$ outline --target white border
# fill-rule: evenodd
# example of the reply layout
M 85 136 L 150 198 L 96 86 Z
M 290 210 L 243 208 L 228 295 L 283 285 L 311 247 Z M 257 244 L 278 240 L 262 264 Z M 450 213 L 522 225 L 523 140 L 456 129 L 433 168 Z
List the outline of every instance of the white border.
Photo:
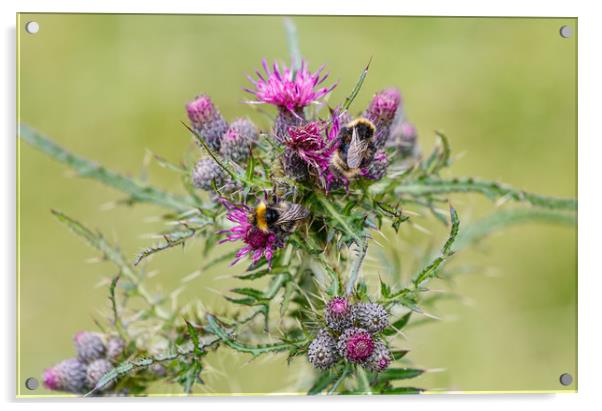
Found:
M 552 410 L 577 407 L 582 408 L 598 403 L 601 359 L 600 305 L 602 284 L 598 261 L 601 227 L 599 215 L 595 210 L 600 204 L 602 137 L 597 121 L 600 117 L 598 100 L 601 95 L 600 78 L 602 67 L 600 59 L 601 29 L 600 15 L 596 13 L 594 1 L 562 1 L 528 2 L 524 0 L 504 0 L 496 3 L 464 0 L 396 1 L 391 0 L 347 1 L 306 0 L 291 2 L 228 1 L 224 0 L 208 2 L 179 0 L 161 1 L 155 3 L 127 1 L 71 1 L 63 0 L 43 1 L 23 0 L 18 2 L 0 1 L 3 39 L 1 71 L 4 95 L 0 102 L 2 106 L 0 124 L 6 125 L 3 150 L 2 207 L 1 217 L 0 260 L 5 262 L 4 282 L 2 355 L 3 380 L 0 384 L 3 399 L 12 403 L 9 407 L 15 406 L 14 316 L 15 312 L 15 141 L 15 42 L 14 29 L 16 12 L 74 12 L 264 14 L 367 14 L 499 16 L 551 16 L 579 18 L 579 205 L 579 394 L 549 395 L 444 395 L 403 398 L 231 398 L 164 399 L 141 400 L 148 409 L 161 409 L 171 402 L 177 402 L 177 407 L 231 406 L 247 410 L 304 409 L 318 405 L 351 409 L 370 407 L 409 407 L 413 409 L 471 409 L 506 410 L 511 407 Z M 27 401 L 31 404 L 52 409 L 80 407 L 81 401 Z M 88 401 L 88 406 L 98 409 L 106 407 L 106 401 Z M 126 408 L 126 403 L 111 400 L 111 407 Z

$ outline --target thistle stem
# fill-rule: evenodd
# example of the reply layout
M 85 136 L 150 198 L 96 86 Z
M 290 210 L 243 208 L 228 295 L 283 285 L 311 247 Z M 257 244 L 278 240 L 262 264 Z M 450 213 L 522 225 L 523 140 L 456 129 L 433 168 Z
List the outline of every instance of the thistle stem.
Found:
M 346 289 L 346 295 L 351 295 L 356 284 L 363 261 L 367 253 L 368 246 L 368 242 L 364 238 L 359 245 L 360 249 L 359 253 L 351 268 L 350 277 Z

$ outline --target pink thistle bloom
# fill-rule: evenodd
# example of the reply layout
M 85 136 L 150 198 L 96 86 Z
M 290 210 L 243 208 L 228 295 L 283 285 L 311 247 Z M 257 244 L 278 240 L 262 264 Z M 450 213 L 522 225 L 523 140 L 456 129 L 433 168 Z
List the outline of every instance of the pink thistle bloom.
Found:
M 248 216 L 252 209 L 244 204 L 239 205 L 235 205 L 223 198 L 219 198 L 219 202 L 227 209 L 227 219 L 235 224 L 231 229 L 221 231 L 217 234 L 227 234 L 226 238 L 220 241 L 220 243 L 238 241 L 243 241 L 246 245 L 237 252 L 231 265 L 235 264 L 243 257 L 249 253 L 254 265 L 264 256 L 270 268 L 274 250 L 284 246 L 284 240 L 272 232 L 264 232 L 251 223 Z
M 248 75 L 248 79 L 255 85 L 255 90 L 247 89 L 244 90 L 254 95 L 258 100 L 252 103 L 266 103 L 274 105 L 294 113 L 298 110 L 315 102 L 333 90 L 336 85 L 336 83 L 329 87 L 322 87 L 315 89 L 319 86 L 327 79 L 328 74 L 321 76 L 324 65 L 319 68 L 314 74 L 310 72 L 305 61 L 301 61 L 301 66 L 297 72 L 293 74 L 293 70 L 285 65 L 280 68 L 277 63 L 273 63 L 271 71 L 266 59 L 262 59 L 262 65 L 265 71 L 265 76 L 260 71 L 256 71 L 257 77 L 257 81 Z
M 371 356 L 375 348 L 375 344 L 373 339 L 369 332 L 364 329 L 358 328 L 349 328 L 342 333 L 337 343 L 337 347 L 341 356 L 344 356 L 348 360 L 355 363 L 363 363 Z
M 328 143 L 324 135 L 324 123 L 314 121 L 298 127 L 290 127 L 288 130 L 288 135 L 284 142 L 286 150 L 295 152 L 298 156 L 308 167 L 312 168 L 321 175 L 328 167 L 331 155 L 333 150 L 328 148 Z
M 391 122 L 393 119 L 401 103 L 401 96 L 399 90 L 392 88 L 385 89 L 375 94 L 364 114 L 368 118 L 375 123 L 380 121 Z

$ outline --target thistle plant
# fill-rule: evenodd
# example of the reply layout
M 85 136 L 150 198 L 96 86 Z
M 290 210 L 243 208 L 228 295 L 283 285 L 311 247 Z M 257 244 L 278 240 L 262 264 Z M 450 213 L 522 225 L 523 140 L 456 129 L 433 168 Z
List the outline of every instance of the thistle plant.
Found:
M 433 301 L 430 282 L 455 275 L 446 265 L 460 250 L 507 225 L 534 220 L 573 224 L 577 201 L 532 194 L 500 183 L 472 178 L 445 178 L 443 171 L 453 165 L 449 140 L 442 132 L 436 132 L 437 143 L 432 153 L 421 155 L 418 133 L 406 115 L 405 103 L 397 87 L 376 91 L 366 108 L 353 105 L 367 77 L 370 63 L 361 71 L 354 87 L 330 81 L 323 65 L 317 68 L 300 57 L 294 26 L 287 22 L 292 64 L 263 62 L 245 91 L 252 96 L 240 117 L 229 122 L 207 94 L 192 95 L 183 112 L 182 145 L 191 137 L 198 145 L 197 159 L 186 166 L 159 161 L 182 176 L 187 195 L 174 194 L 114 172 L 69 152 L 27 125 L 20 125 L 20 137 L 84 176 L 128 194 L 128 204 L 149 203 L 161 207 L 170 229 L 160 234 L 162 240 L 132 256 L 125 255 L 102 235 L 63 213 L 53 210 L 54 216 L 116 266 L 120 273 L 112 278 L 108 292 L 112 308 L 103 333 L 90 332 L 75 334 L 76 356 L 49 368 L 43 377 L 47 389 L 88 395 L 143 394 L 157 381 L 179 384 L 185 393 L 192 393 L 196 384 L 204 384 L 205 357 L 209 351 L 233 350 L 256 357 L 288 352 L 288 361 L 301 361 L 312 370 L 313 379 L 300 382 L 298 393 L 391 394 L 417 393 L 423 390 L 405 382 L 426 372 L 412 365 L 399 335 L 410 322 L 424 320 Z M 203 271 L 226 262 L 245 273 L 236 276 L 242 285 L 225 293 L 224 304 L 231 308 L 228 314 L 208 311 L 193 303 L 170 305 L 147 290 L 144 266 L 149 257 L 185 244 L 194 237 L 204 239 Z M 445 224 L 448 233 L 437 252 L 424 250 L 424 265 L 405 283 L 377 278 L 363 267 L 368 251 L 380 247 L 374 237 L 384 231 L 396 232 L 419 215 L 432 215 L 435 224 Z M 494 201 L 502 199 L 514 205 L 496 211 L 483 220 L 461 227 L 459 213 L 449 202 L 448 194 L 481 194 Z M 275 107 L 267 128 L 253 123 L 246 115 L 259 105 Z M 330 94 L 335 87 L 348 87 L 350 92 L 342 102 L 331 101 Z M 131 301 L 139 301 L 145 308 L 131 307 Z M 384 259 L 383 264 L 395 268 L 394 262 Z M 224 243 L 236 245 L 233 252 Z M 157 336 L 163 344 L 151 343 Z

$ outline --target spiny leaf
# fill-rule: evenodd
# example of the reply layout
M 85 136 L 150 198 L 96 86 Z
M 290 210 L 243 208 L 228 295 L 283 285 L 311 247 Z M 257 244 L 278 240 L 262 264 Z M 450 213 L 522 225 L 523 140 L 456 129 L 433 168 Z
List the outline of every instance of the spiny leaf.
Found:
M 202 356 L 203 354 L 202 350 L 200 348 L 200 344 L 198 331 L 196 329 L 190 322 L 186 321 L 185 321 L 187 328 L 188 333 L 193 343 L 194 351 L 195 355 L 198 357 Z
M 246 287 L 244 288 L 236 288 L 231 290 L 232 292 L 243 295 L 251 297 L 256 299 L 259 300 L 265 299 L 265 296 L 263 292 L 259 290 L 251 288 Z
M 409 321 L 412 312 L 409 312 L 403 316 L 398 320 L 391 324 L 388 328 L 383 331 L 383 334 L 387 336 L 396 335 L 397 331 L 402 329 L 406 326 Z
M 400 360 L 402 358 L 409 353 L 409 350 L 395 350 L 390 352 L 394 361 Z
M 449 141 L 445 135 L 439 131 L 435 131 L 438 139 L 438 143 L 435 147 L 432 153 L 421 165 L 426 175 L 438 174 L 440 170 L 449 165 L 450 155 L 451 150 L 450 148 Z
M 532 222 L 539 222 L 566 225 L 575 225 L 577 221 L 576 215 L 572 213 L 564 213 L 556 211 L 537 209 L 511 209 L 509 210 L 500 210 L 493 213 L 476 222 L 468 225 L 461 233 L 456 242 L 456 248 L 459 249 L 463 248 L 478 241 L 492 233 L 513 225 Z
M 458 235 L 460 222 L 456 210 L 450 205 L 450 214 L 452 225 L 449 236 L 441 251 L 441 255 L 437 257 L 419 273 L 415 277 L 413 281 L 415 287 L 418 287 L 427 280 L 434 277 L 438 272 L 439 268 L 452 253 L 452 247 L 454 242 Z
M 164 241 L 154 246 L 146 248 L 140 252 L 134 261 L 134 265 L 138 265 L 143 259 L 158 252 L 181 245 L 185 244 L 186 240 L 190 239 L 196 234 L 197 230 L 192 228 L 186 227 L 185 230 L 168 233 L 163 236 Z
M 458 193 L 476 193 L 483 194 L 491 200 L 496 200 L 500 198 L 507 198 L 519 202 L 525 202 L 538 207 L 552 209 L 573 210 L 577 210 L 577 201 L 574 199 L 568 199 L 544 196 L 516 189 L 510 186 L 495 182 L 482 180 L 478 180 L 471 178 L 457 178 L 448 180 L 431 177 L 427 178 L 405 182 L 397 182 L 394 191 L 395 195 L 406 194 L 420 197 L 437 194 Z
M 296 349 L 301 342 L 295 344 L 287 342 L 282 343 L 266 344 L 250 345 L 238 342 L 231 338 L 229 334 L 218 324 L 216 318 L 212 315 L 207 315 L 207 321 L 208 323 L 207 330 L 222 340 L 226 345 L 235 350 L 240 352 L 249 353 L 255 356 L 271 352 L 278 352 L 287 351 L 292 349 Z
M 19 125 L 19 137 L 56 160 L 60 161 L 75 170 L 80 176 L 93 179 L 128 194 L 134 202 L 140 202 L 151 203 L 180 213 L 200 206 L 192 198 L 179 196 L 165 192 L 151 186 L 139 184 L 130 178 L 126 177 L 67 151 L 48 138 L 24 124 Z
M 115 327 L 119 333 L 120 337 L 125 339 L 126 333 L 122 322 L 120 317 L 118 313 L 116 298 L 115 291 L 117 284 L 120 278 L 119 274 L 112 279 L 109 289 L 109 297 L 113 313 L 113 320 Z
M 350 95 L 346 98 L 344 103 L 342 107 L 343 111 L 348 110 L 354 100 L 360 91 L 364 81 L 367 75 L 372 58 L 371 57 L 369 61 L 364 69 L 361 74 Z
M 423 374 L 425 371 L 420 369 L 410 368 L 388 368 L 378 374 L 378 381 L 379 383 L 392 381 L 396 380 L 409 379 L 417 377 Z

